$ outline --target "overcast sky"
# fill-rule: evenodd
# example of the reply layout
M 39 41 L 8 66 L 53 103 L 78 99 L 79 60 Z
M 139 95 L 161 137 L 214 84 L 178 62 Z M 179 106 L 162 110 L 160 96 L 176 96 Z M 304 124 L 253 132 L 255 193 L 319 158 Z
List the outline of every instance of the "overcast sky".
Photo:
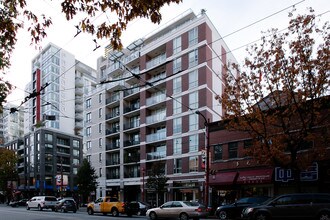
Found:
M 133 41 L 146 35 L 167 24 L 176 17 L 190 9 L 199 14 L 201 9 L 205 9 L 207 15 L 219 32 L 221 36 L 228 36 L 223 38 L 235 56 L 239 63 L 241 63 L 246 54 L 244 45 L 248 44 L 258 39 L 262 36 L 261 32 L 273 28 L 279 28 L 280 30 L 288 26 L 288 14 L 292 9 L 292 5 L 296 5 L 297 13 L 304 14 L 307 7 L 311 7 L 315 10 L 315 14 L 326 13 L 321 17 L 322 21 L 330 21 L 330 0 L 183 0 L 183 3 L 177 4 L 166 5 L 162 10 L 163 19 L 161 25 L 155 25 L 145 19 L 137 19 L 128 25 L 128 30 L 124 32 L 122 38 L 124 47 L 129 45 Z M 77 21 L 67 22 L 60 10 L 58 1 L 42 0 L 26 0 L 30 8 L 40 13 L 44 13 L 48 16 L 52 16 L 53 24 L 48 31 L 48 37 L 44 39 L 41 45 L 44 46 L 51 42 L 71 53 L 75 55 L 77 59 L 96 69 L 96 59 L 102 55 L 107 44 L 107 40 L 98 40 L 98 44 L 102 47 L 94 51 L 95 44 L 92 40 L 96 38 L 82 32 L 75 38 Z M 31 79 L 31 60 L 40 52 L 30 45 L 30 37 L 26 31 L 20 31 L 18 37 L 18 42 L 15 50 L 12 56 L 12 66 L 9 73 L 6 77 L 16 88 L 8 98 L 8 103 L 20 104 L 24 98 L 24 90 L 25 86 Z M 110 14 L 102 14 L 94 20 L 100 22 L 111 18 Z

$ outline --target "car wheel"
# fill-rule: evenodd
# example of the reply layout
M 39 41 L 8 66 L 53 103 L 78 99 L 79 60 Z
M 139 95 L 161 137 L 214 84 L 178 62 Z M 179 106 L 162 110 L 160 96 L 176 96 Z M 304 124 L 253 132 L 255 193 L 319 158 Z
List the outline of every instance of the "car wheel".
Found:
M 330 213 L 328 212 L 322 212 L 318 215 L 320 216 L 316 219 L 321 220 L 330 220 Z
M 63 208 L 61 208 L 61 212 L 64 213 L 65 213 L 65 209 Z
M 268 220 L 269 219 L 267 214 L 265 213 L 257 213 L 255 216 L 255 220 Z
M 39 204 L 38 206 L 38 210 L 41 211 L 42 211 L 42 208 Z
M 30 208 L 28 204 L 26 207 L 26 210 L 30 210 Z
M 223 220 L 227 219 L 228 215 L 227 217 L 227 212 L 225 211 L 220 211 L 218 216 L 219 218 L 219 219 Z
M 141 210 L 138 210 L 137 213 L 138 216 L 141 216 L 142 214 Z
M 93 215 L 94 213 L 92 208 L 88 208 L 87 211 L 87 212 L 89 215 Z
M 112 215 L 113 217 L 117 217 L 119 214 L 118 210 L 115 208 L 113 208 L 111 214 L 112 212 Z
M 189 218 L 187 214 L 185 213 L 181 213 L 179 218 L 181 219 L 179 220 L 188 220 Z
M 157 214 L 155 212 L 151 212 L 149 215 L 149 218 L 152 220 L 156 220 L 157 218 Z
M 73 213 L 76 213 L 77 210 L 73 210 Z

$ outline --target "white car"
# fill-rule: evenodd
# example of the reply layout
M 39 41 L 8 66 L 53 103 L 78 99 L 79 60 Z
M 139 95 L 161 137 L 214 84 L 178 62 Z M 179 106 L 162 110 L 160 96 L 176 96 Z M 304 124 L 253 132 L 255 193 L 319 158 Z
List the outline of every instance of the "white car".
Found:
M 52 196 L 37 196 L 32 198 L 26 202 L 26 209 L 29 210 L 32 208 L 35 208 L 41 211 L 44 209 L 52 209 L 54 212 L 55 207 L 57 203 L 57 201 L 56 197 Z
M 152 220 L 159 219 L 157 218 L 163 219 L 178 218 L 181 220 L 185 220 L 192 219 L 197 220 L 201 218 L 205 218 L 209 215 L 205 206 L 197 202 L 189 201 L 169 201 L 160 206 L 160 207 L 148 209 L 146 215 L 147 216 Z

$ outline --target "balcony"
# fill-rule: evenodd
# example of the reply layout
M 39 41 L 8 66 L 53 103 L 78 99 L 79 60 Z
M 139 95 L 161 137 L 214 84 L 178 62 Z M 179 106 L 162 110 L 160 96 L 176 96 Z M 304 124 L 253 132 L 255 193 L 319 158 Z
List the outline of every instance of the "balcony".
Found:
M 106 99 L 106 104 L 109 104 L 120 100 L 120 98 L 119 94 L 114 94 L 116 95 L 113 95 Z
M 140 104 L 138 103 L 134 104 L 133 104 L 128 107 L 127 106 L 124 110 L 124 113 L 126 113 L 140 109 Z
M 117 149 L 120 147 L 120 144 L 116 142 L 112 142 L 114 143 L 110 143 L 106 144 L 106 150 L 110 150 Z
M 114 159 L 116 160 L 112 159 L 107 159 L 106 162 L 106 166 L 119 165 L 120 163 L 119 159 Z
M 134 121 L 132 122 L 131 122 L 124 124 L 124 130 L 126 130 L 139 127 L 140 126 L 140 122 L 138 121 Z
M 126 140 L 124 143 L 124 147 L 136 145 L 140 144 L 140 139 L 138 140 Z
M 146 142 L 149 143 L 147 142 L 152 142 L 156 141 L 165 140 L 166 138 L 166 130 L 164 129 L 159 132 L 147 135 L 146 138 Z
M 166 95 L 164 94 L 160 94 L 162 95 L 153 96 L 147 99 L 146 102 L 147 106 L 148 106 L 158 103 L 162 102 L 166 100 Z
M 106 129 L 106 135 L 115 134 L 113 133 L 118 133 L 120 131 L 120 127 L 118 126 L 119 127 L 115 127 L 110 129 Z
M 140 87 L 135 87 L 124 91 L 124 97 L 137 93 L 140 91 Z
M 149 69 L 154 67 L 166 61 L 166 54 L 164 53 L 152 59 L 146 63 L 146 69 Z
M 119 117 L 120 113 L 119 110 L 118 112 L 114 112 L 106 114 L 106 120 L 113 119 L 111 118 Z
M 159 114 L 155 115 L 152 115 L 147 117 L 146 119 L 146 123 L 149 124 L 160 122 L 165 120 L 166 118 L 166 114 Z
M 147 160 L 154 160 L 166 158 L 166 151 L 161 151 L 159 152 L 153 152 L 147 153 Z

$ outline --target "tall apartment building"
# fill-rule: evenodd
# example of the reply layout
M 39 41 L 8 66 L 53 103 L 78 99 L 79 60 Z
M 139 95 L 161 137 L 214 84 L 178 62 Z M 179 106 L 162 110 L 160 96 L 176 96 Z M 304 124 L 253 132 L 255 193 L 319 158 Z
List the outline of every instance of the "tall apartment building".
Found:
M 0 133 L 1 145 L 19 138 L 22 138 L 24 133 L 23 129 L 24 121 L 24 107 L 22 106 L 18 107 L 17 105 L 11 104 L 5 104 L 4 109 L 3 107 L 3 112 L 0 117 Z
M 74 55 L 55 45 L 50 43 L 32 60 L 31 82 L 26 87 L 26 97 L 24 100 L 26 114 L 24 116 L 24 145 L 16 150 L 20 156 L 18 167 L 20 179 L 18 186 L 19 190 L 27 193 L 27 196 L 50 194 L 55 194 L 61 191 L 68 191 L 72 192 L 75 187 L 73 181 L 74 177 L 83 158 L 83 141 L 82 132 L 84 125 L 83 117 L 84 115 L 83 101 L 87 93 L 94 89 L 97 71 L 75 59 Z
M 86 137 L 85 142 L 87 157 L 97 172 L 99 182 L 96 197 L 107 195 L 116 196 L 123 200 L 143 200 L 153 204 L 158 204 L 168 200 L 204 200 L 205 176 L 205 164 L 204 159 L 206 142 L 204 124 L 206 120 L 215 121 L 220 120 L 222 115 L 222 107 L 215 99 L 215 94 L 221 94 L 223 90 L 222 77 L 225 63 L 236 61 L 218 32 L 205 13 L 198 15 L 189 10 L 175 19 L 165 27 L 142 39 L 138 39 L 121 51 L 110 51 L 108 55 L 98 60 L 98 79 L 101 86 L 86 99 Z M 146 182 L 155 166 L 169 178 L 167 190 L 157 198 L 155 191 L 146 187 Z

